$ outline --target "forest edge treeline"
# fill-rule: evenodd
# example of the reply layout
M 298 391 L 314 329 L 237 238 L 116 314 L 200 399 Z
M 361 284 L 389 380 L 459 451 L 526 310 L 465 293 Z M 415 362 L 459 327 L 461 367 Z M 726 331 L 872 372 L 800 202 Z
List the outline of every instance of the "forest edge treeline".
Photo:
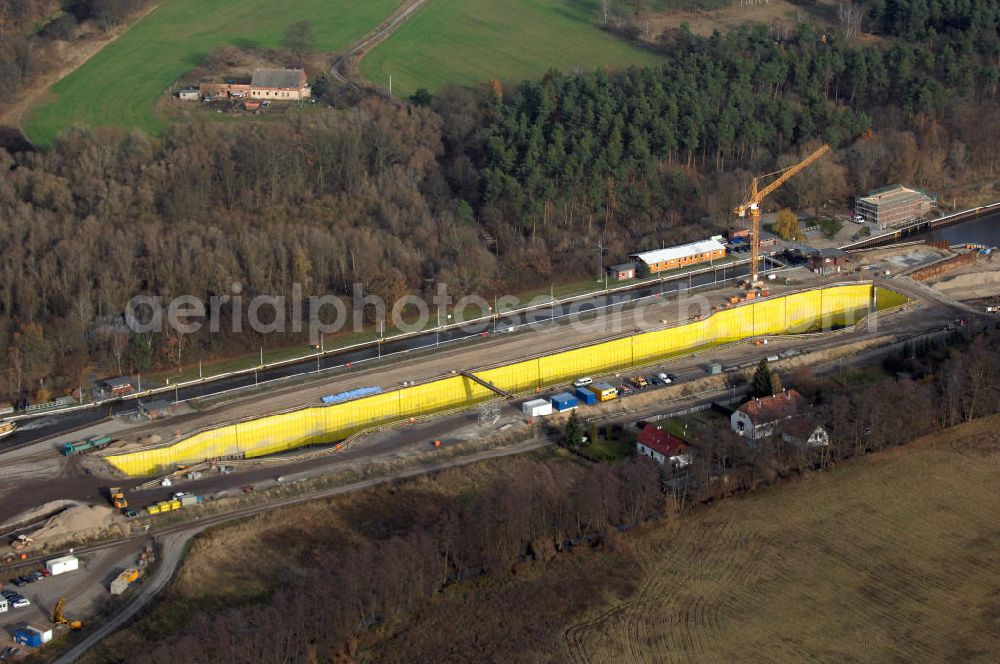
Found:
M 760 26 L 701 39 L 683 30 L 665 32 L 659 46 L 667 62 L 661 67 L 575 74 L 550 73 L 540 81 L 444 90 L 410 104 L 373 95 L 350 102 L 349 108 L 295 116 L 282 121 L 221 124 L 203 118 L 170 127 L 160 138 L 108 129 L 75 128 L 62 135 L 48 153 L 0 153 L 0 168 L 10 174 L 0 182 L 0 351 L 7 360 L 0 392 L 39 400 L 84 385 L 90 371 L 108 374 L 144 371 L 246 352 L 260 341 L 244 334 L 132 334 L 123 324 L 124 305 L 134 294 L 214 296 L 239 283 L 247 296 L 289 294 L 293 283 L 303 284 L 302 297 L 330 292 L 348 297 L 355 283 L 389 301 L 448 282 L 450 293 L 492 295 L 590 276 L 598 240 L 614 258 L 642 248 L 689 240 L 724 229 L 750 175 L 788 164 L 822 140 L 837 147 L 835 155 L 797 179 L 777 202 L 799 208 L 817 207 L 884 183 L 900 182 L 937 189 L 993 177 L 1000 126 L 996 110 L 999 3 L 921 3 L 934 11 L 905 13 L 901 2 L 874 3 L 871 14 L 885 42 L 860 46 L 804 25 L 784 40 Z M 279 335 L 267 345 L 302 343 L 298 337 Z

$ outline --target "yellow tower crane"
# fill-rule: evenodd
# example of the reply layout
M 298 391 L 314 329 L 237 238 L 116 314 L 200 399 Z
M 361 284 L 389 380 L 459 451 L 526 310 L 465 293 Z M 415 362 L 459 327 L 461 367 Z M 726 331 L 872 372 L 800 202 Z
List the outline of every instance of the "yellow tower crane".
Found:
M 754 288 L 762 285 L 759 276 L 760 244 L 760 223 L 761 215 L 760 206 L 765 197 L 772 193 L 791 178 L 806 168 L 830 150 L 830 146 L 825 144 L 798 163 L 786 169 L 765 175 L 752 178 L 748 200 L 735 209 L 735 213 L 743 219 L 749 211 L 751 226 L 751 262 L 749 287 Z M 763 188 L 759 188 L 760 180 L 773 175 L 779 176 Z

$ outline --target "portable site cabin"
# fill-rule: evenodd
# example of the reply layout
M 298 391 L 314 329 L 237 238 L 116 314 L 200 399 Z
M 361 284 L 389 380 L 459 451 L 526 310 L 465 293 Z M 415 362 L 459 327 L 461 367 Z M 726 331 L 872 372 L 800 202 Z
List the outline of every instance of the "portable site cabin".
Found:
M 617 391 L 613 386 L 605 382 L 593 383 L 589 388 L 596 396 L 597 400 L 603 402 L 612 400 L 618 397 Z
M 553 409 L 552 404 L 550 401 L 543 399 L 536 399 L 522 403 L 522 411 L 530 417 L 536 417 L 550 415 Z
M 584 388 L 578 388 L 575 393 L 578 400 L 584 404 L 589 405 L 597 404 L 597 395 L 591 390 Z
M 9 607 L 7 598 L 0 597 L 0 613 L 4 613 L 8 611 Z
M 79 569 L 79 561 L 74 555 L 67 555 L 61 557 L 49 560 L 45 562 L 46 570 L 53 576 L 72 571 Z
M 30 624 L 17 629 L 14 633 L 14 641 L 18 644 L 36 648 L 51 641 L 53 636 L 53 628 Z
M 567 392 L 563 392 L 555 395 L 550 398 L 551 404 L 556 412 L 564 412 L 576 409 L 579 406 L 579 402 L 575 396 Z

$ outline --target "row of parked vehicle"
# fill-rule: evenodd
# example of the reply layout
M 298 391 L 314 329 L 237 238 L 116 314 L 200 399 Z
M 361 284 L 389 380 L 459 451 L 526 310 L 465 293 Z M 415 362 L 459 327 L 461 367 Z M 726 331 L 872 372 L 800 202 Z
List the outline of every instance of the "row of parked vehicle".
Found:
M 618 395 L 621 396 L 629 393 L 634 390 L 642 390 L 652 386 L 660 386 L 669 385 L 680 381 L 680 376 L 675 373 L 661 373 L 644 375 L 637 375 L 629 379 L 628 383 L 624 383 L 617 388 Z M 591 377 L 584 377 L 576 380 L 573 385 L 578 388 L 585 388 L 591 386 L 594 382 Z
M 44 577 L 51 575 L 42 569 L 16 578 L 10 579 L 10 583 L 16 586 L 21 587 L 27 584 L 34 583 Z
M 0 653 L 0 660 L 4 660 L 8 658 L 18 654 L 20 652 L 20 648 L 12 646 L 3 649 Z
M 15 609 L 24 608 L 30 606 L 30 601 L 21 594 L 11 590 L 0 590 L 0 594 L 6 599 L 10 607 Z

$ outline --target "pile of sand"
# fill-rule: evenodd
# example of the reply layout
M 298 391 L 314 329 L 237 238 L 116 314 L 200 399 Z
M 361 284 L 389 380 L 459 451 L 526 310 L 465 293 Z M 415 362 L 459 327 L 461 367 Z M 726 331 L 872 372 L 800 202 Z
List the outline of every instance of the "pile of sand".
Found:
M 36 521 L 55 514 L 71 507 L 79 505 L 78 501 L 68 500 L 54 500 L 37 507 L 27 510 L 16 515 L 0 526 L 0 530 L 4 529 L 15 524 Z
M 960 274 L 941 281 L 932 286 L 935 290 L 959 300 L 965 300 L 1000 295 L 1000 271 L 992 270 Z
M 36 541 L 65 539 L 71 537 L 79 537 L 97 533 L 114 524 L 117 513 L 111 506 L 100 505 L 75 505 L 48 519 L 45 524 L 31 535 Z

